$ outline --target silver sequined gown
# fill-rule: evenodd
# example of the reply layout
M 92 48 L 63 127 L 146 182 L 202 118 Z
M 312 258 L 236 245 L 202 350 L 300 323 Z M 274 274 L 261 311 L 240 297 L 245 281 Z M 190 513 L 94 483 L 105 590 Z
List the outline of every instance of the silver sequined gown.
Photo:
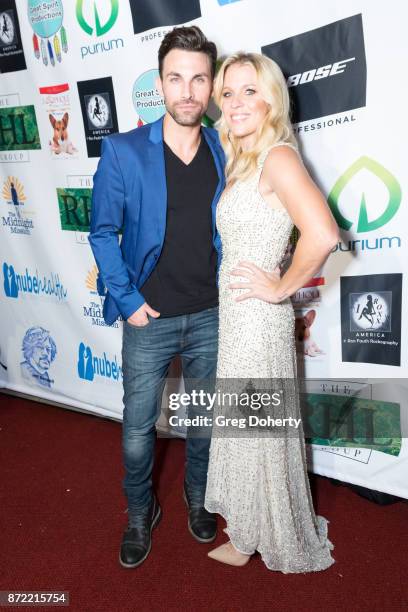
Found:
M 327 537 L 327 519 L 315 515 L 307 475 L 303 429 L 291 429 L 291 434 L 273 438 L 252 434 L 247 438 L 233 436 L 225 432 L 213 437 L 211 443 L 205 504 L 208 511 L 219 513 L 227 522 L 226 532 L 234 546 L 243 553 L 251 554 L 258 551 L 269 569 L 286 573 L 318 571 L 328 568 L 334 561 L 329 551 L 334 547 Z M 268 149 L 260 156 L 257 172 L 247 180 L 235 183 L 222 197 L 217 208 L 217 226 L 221 236 L 223 255 L 219 280 L 219 305 L 220 313 L 217 379 L 282 379 L 293 380 L 296 376 L 296 363 L 293 309 L 290 300 L 275 305 L 253 298 L 238 302 L 232 299 L 244 290 L 230 290 L 226 285 L 239 279 L 228 274 L 241 261 L 250 261 L 270 272 L 280 263 L 284 255 L 293 226 L 292 220 L 284 208 L 271 208 L 263 199 L 258 190 L 258 184 Z M 290 406 L 281 407 L 284 413 L 299 417 L 298 397 L 294 393 Z M 218 413 L 215 406 L 214 419 Z

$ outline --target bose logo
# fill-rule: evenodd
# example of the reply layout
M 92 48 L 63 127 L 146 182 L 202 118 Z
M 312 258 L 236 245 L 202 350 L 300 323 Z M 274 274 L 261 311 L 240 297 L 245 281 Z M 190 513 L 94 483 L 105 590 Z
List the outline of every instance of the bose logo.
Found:
M 338 74 L 343 73 L 348 62 L 355 61 L 356 57 L 354 57 L 347 59 L 314 69 L 309 70 L 302 73 L 289 76 L 287 82 L 288 87 L 293 87 Z

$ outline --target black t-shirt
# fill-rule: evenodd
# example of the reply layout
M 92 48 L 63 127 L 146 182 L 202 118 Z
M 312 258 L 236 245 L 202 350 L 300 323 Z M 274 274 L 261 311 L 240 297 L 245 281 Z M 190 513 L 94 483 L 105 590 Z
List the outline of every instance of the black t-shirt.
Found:
M 167 210 L 165 239 L 160 257 L 154 270 L 140 290 L 147 303 L 164 316 L 173 316 L 197 312 L 218 305 L 218 293 L 216 281 L 217 254 L 213 243 L 211 205 L 219 180 L 212 154 L 203 135 L 198 150 L 192 161 L 187 165 L 164 143 L 167 191 Z

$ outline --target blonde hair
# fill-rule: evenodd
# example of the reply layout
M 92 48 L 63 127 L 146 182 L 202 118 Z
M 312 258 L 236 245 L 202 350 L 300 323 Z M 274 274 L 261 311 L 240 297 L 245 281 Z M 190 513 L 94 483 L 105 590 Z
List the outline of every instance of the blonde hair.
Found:
M 275 62 L 265 56 L 255 53 L 238 52 L 225 59 L 219 70 L 214 83 L 214 99 L 217 105 L 221 110 L 222 98 L 222 92 L 227 69 L 234 64 L 249 64 L 254 67 L 257 75 L 258 84 L 261 95 L 269 107 L 263 123 L 258 127 L 254 148 L 245 152 L 240 145 L 240 139 L 235 137 L 230 131 L 222 114 L 216 125 L 219 131 L 220 140 L 226 154 L 227 161 L 225 171 L 227 183 L 232 184 L 238 179 L 242 180 L 249 177 L 256 169 L 259 157 L 266 148 L 278 142 L 285 142 L 297 146 L 289 117 L 290 103 L 286 82 L 281 70 Z

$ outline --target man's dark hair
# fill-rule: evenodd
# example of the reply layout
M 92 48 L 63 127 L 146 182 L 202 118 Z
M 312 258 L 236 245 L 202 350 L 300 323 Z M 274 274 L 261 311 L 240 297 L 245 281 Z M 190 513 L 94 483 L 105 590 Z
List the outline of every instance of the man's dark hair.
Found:
M 169 52 L 173 49 L 180 49 L 190 51 L 206 53 L 210 61 L 212 79 L 215 75 L 217 55 L 217 49 L 215 43 L 208 41 L 203 32 L 196 26 L 190 27 L 178 27 L 167 33 L 162 42 L 158 52 L 159 72 L 161 79 L 164 59 Z

